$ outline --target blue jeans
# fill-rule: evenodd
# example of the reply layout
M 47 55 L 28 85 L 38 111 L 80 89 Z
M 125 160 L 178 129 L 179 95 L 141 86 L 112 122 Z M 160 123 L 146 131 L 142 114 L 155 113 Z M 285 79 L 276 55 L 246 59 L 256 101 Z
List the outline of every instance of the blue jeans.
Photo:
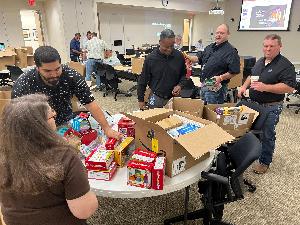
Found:
M 275 128 L 277 124 L 279 121 L 279 117 L 282 111 L 282 107 L 283 107 L 281 103 L 279 103 L 271 106 L 265 105 L 263 105 L 267 108 L 268 114 L 263 127 L 262 147 L 262 151 L 259 160 L 259 162 L 265 165 L 269 165 L 272 161 L 272 159 L 275 147 L 276 133 Z
M 87 81 L 91 81 L 91 76 L 93 71 L 94 72 L 95 70 L 95 66 L 96 62 L 102 62 L 102 60 L 98 59 L 87 59 L 86 64 L 86 73 L 85 80 Z
M 227 84 L 222 84 L 222 87 L 216 92 L 208 90 L 205 86 L 201 88 L 201 96 L 202 100 L 206 102 L 208 104 L 223 104 L 225 100 L 227 93 Z

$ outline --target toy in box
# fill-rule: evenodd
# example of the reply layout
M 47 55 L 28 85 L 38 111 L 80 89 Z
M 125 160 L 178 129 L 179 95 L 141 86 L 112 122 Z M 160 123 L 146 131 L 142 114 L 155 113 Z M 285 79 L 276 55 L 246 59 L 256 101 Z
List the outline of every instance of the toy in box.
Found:
M 86 131 L 90 129 L 91 129 L 91 127 L 90 123 L 88 119 L 89 118 L 89 114 L 81 112 L 80 114 L 70 121 L 72 127 L 75 131 L 80 132 Z
M 163 190 L 164 182 L 165 170 L 166 162 L 166 158 L 164 157 L 157 157 L 155 161 L 154 166 L 152 170 L 152 189 L 159 190 Z
M 112 138 L 108 138 L 105 144 L 106 151 L 107 150 L 114 150 L 116 146 L 118 141 L 116 140 L 118 139 Z
M 102 150 L 97 149 L 99 148 L 95 148 L 91 153 L 85 160 L 85 165 L 88 170 L 108 170 L 109 166 L 110 166 L 114 159 L 114 152 L 110 151 Z
M 151 163 L 154 162 L 155 159 L 157 155 L 156 154 L 156 153 L 146 150 L 145 150 L 141 148 L 137 148 L 133 153 L 131 157 L 131 160 L 137 160 L 139 161 Z
M 98 133 L 97 131 L 93 129 L 88 129 L 90 130 L 82 131 L 81 134 L 81 143 L 87 145 L 88 145 L 93 141 L 97 139 Z
M 121 133 L 126 137 L 135 137 L 135 130 L 134 128 L 135 122 L 127 117 L 123 117 L 119 120 L 118 125 L 118 131 Z
M 88 170 L 88 178 L 91 179 L 101 180 L 110 181 L 114 175 L 116 171 L 117 167 L 117 166 L 116 162 L 112 162 L 108 169 L 106 170 L 100 171 L 92 170 Z
M 118 165 L 118 166 L 123 167 L 125 165 L 127 158 L 129 155 L 132 148 L 132 145 L 134 145 L 134 141 L 133 143 L 134 138 L 132 137 L 126 137 L 121 143 L 115 147 L 114 152 L 115 156 L 115 160 Z
M 133 186 L 144 188 L 151 188 L 151 174 L 153 166 L 153 163 L 141 162 L 142 161 L 132 160 L 128 162 L 127 169 L 128 174 L 127 178 L 127 184 Z

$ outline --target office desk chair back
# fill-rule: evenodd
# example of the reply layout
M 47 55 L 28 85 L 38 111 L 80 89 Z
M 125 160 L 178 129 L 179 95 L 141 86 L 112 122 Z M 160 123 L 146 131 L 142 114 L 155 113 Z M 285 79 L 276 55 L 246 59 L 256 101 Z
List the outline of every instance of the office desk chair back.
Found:
M 268 115 L 269 112 L 267 111 L 265 107 L 262 106 L 257 103 L 246 100 L 248 99 L 244 99 L 235 105 L 238 106 L 244 105 L 258 112 L 259 114 L 259 115 L 254 122 L 251 127 L 251 132 L 255 134 L 259 139 L 260 140 L 262 140 L 263 130 L 264 124 Z
M 217 156 L 215 164 L 210 171 L 201 173 L 201 175 L 204 180 L 200 180 L 198 184 L 199 188 L 198 192 L 202 195 L 200 199 L 203 204 L 204 208 L 187 214 L 187 220 L 193 220 L 203 218 L 203 225 L 210 225 L 214 224 L 225 225 L 230 223 L 222 222 L 223 212 L 225 204 L 239 200 L 244 198 L 243 181 L 242 177 L 245 170 L 259 157 L 261 150 L 261 143 L 253 133 L 247 133 L 228 149 L 228 155 L 221 151 Z M 166 220 L 164 224 L 171 224 L 185 220 L 183 214 L 181 216 Z
M 296 83 L 297 81 L 294 93 L 290 94 L 287 95 L 286 100 L 287 101 L 289 102 L 290 101 L 290 97 L 293 96 L 299 98 L 300 98 L 300 71 L 297 72 Z M 298 114 L 300 110 L 300 103 L 288 103 L 287 106 L 287 108 L 294 107 L 296 107 L 295 113 Z
M 121 81 L 117 78 L 116 73 L 114 69 L 111 65 L 105 64 L 98 62 L 96 62 L 95 67 L 96 72 L 96 76 L 100 76 L 100 80 L 103 85 L 104 83 L 104 88 L 102 89 L 103 93 L 103 97 L 106 97 L 110 91 L 111 92 L 114 93 L 114 100 L 117 101 L 117 95 L 123 94 L 123 95 L 127 96 L 127 93 L 124 93 L 119 90 L 118 85 Z
M 9 69 L 10 73 L 10 76 L 13 81 L 16 81 L 20 75 L 24 73 L 22 70 L 23 69 L 21 69 L 17 66 L 10 65 L 6 65 L 8 71 Z

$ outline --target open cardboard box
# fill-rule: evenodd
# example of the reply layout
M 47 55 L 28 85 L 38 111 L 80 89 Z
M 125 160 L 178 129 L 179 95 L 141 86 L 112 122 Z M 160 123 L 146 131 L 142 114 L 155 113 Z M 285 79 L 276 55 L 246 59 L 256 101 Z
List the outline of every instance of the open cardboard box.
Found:
M 0 91 L 0 114 L 1 114 L 3 110 L 5 105 L 9 103 L 11 99 L 11 90 L 7 89 L 5 89 L 1 88 Z
M 221 145 L 234 139 L 234 137 L 229 134 L 213 122 L 181 112 L 165 109 L 153 109 L 144 111 L 136 112 L 129 114 L 124 114 L 135 122 L 135 141 L 136 147 L 142 147 L 146 146 L 152 150 L 154 142 L 157 149 L 162 150 L 166 153 L 166 173 L 169 177 L 173 177 L 203 160 L 209 157 L 210 151 L 216 149 Z M 182 116 L 205 125 L 204 127 L 190 133 L 174 138 L 169 135 L 162 127 L 155 123 L 175 114 Z M 153 133 L 154 137 L 152 138 L 148 135 Z
M 80 62 L 75 62 L 71 61 L 66 64 L 71 68 L 75 70 L 80 74 L 83 76 L 85 76 L 86 72 L 86 66 Z
M 170 101 L 166 104 L 165 108 L 174 110 L 179 111 L 185 112 L 192 115 L 203 118 L 202 117 L 203 115 L 204 102 L 203 101 L 199 99 L 183 98 L 178 97 L 174 97 L 169 100 Z
M 213 122 L 217 124 L 229 133 L 235 137 L 239 137 L 243 135 L 250 130 L 251 127 L 253 123 L 259 114 L 258 112 L 248 107 L 243 105 L 243 111 L 239 113 L 232 115 L 218 115 L 215 111 L 217 107 L 233 107 L 237 104 L 233 103 L 226 103 L 224 104 L 213 104 L 205 105 L 204 110 L 204 114 L 203 118 L 204 118 Z
M 5 51 L 0 51 L 0 70 L 4 70 L 6 69 L 6 65 L 15 65 L 16 61 L 16 52 L 15 54 L 14 50 L 10 49 L 5 49 Z

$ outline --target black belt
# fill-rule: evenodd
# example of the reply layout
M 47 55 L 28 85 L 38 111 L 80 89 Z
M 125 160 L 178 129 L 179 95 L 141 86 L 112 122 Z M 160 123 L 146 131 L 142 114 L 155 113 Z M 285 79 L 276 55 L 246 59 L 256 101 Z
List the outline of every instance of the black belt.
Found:
M 168 100 L 172 98 L 172 95 L 171 97 L 169 96 L 164 96 L 160 95 L 155 92 L 152 94 L 154 94 L 159 97 L 163 99 Z
M 279 104 L 283 104 L 283 101 L 279 101 L 264 103 L 262 103 L 251 100 L 251 101 L 264 106 L 271 106 Z
M 102 60 L 101 59 L 89 58 L 88 59 L 98 60 Z

